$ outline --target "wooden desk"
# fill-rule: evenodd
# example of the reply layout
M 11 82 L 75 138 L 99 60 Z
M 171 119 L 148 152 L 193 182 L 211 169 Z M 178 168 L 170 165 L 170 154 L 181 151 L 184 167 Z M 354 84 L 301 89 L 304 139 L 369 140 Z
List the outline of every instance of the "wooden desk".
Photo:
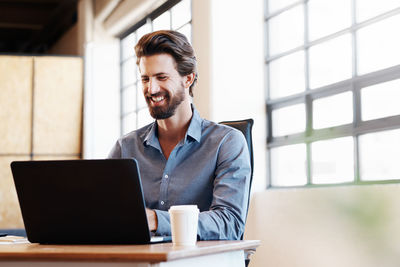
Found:
M 206 267 L 217 266 L 244 267 L 244 250 L 254 250 L 261 242 L 257 240 L 245 240 L 243 241 L 198 241 L 196 247 L 174 247 L 171 243 L 167 243 L 148 245 L 50 245 L 26 244 L 0 245 L 0 266 L 14 267 L 19 266 L 25 266 L 34 267 L 41 266 L 45 267 L 56 266 L 60 266 L 64 267 L 71 266 L 103 267 L 108 266 L 117 267 L 165 267 L 169 266 L 180 267 L 186 266 L 193 267 L 197 266 Z

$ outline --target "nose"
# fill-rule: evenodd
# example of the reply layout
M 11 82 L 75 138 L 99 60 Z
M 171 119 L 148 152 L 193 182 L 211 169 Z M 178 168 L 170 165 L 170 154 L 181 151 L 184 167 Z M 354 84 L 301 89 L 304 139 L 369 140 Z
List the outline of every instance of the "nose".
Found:
M 158 83 L 156 79 L 152 78 L 150 78 L 148 85 L 148 93 L 152 95 L 155 94 L 157 94 L 160 90 L 159 84 Z

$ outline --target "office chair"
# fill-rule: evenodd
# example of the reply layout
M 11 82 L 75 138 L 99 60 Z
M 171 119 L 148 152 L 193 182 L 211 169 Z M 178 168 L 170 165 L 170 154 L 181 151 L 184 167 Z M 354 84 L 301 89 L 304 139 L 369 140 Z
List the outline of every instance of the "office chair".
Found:
M 245 120 L 231 121 L 224 121 L 219 124 L 223 124 L 237 129 L 241 131 L 244 135 L 246 139 L 250 156 L 250 160 L 251 170 L 249 188 L 248 200 L 248 204 L 246 214 L 246 221 L 250 202 L 250 193 L 253 176 L 254 161 L 253 156 L 252 135 L 252 127 L 254 122 L 253 119 L 243 119 Z M 245 262 L 245 266 L 247 267 L 250 261 L 249 257 L 251 253 L 248 253 L 248 255 L 246 255 Z M 243 235 L 242 233 L 241 240 L 243 240 Z

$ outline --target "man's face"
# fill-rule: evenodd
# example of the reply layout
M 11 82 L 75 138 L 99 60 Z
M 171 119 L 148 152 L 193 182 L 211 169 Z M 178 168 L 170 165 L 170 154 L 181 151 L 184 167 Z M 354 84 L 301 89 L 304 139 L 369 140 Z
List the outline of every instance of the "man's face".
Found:
M 141 74 L 141 78 L 143 87 L 143 91 L 151 116 L 156 119 L 166 119 L 174 115 L 177 108 L 180 104 L 187 97 L 187 93 L 185 89 L 185 77 L 180 76 L 175 67 L 175 60 L 170 54 L 157 54 L 155 55 L 142 57 L 139 63 L 139 67 Z

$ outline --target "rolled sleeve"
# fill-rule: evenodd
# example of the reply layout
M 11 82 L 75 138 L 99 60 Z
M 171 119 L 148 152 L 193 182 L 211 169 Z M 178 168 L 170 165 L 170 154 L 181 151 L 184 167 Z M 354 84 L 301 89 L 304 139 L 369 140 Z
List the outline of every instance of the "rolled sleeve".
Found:
M 170 218 L 169 214 L 167 211 L 157 210 L 153 210 L 156 212 L 157 220 L 157 224 L 156 235 L 166 236 L 170 236 L 171 235 Z

